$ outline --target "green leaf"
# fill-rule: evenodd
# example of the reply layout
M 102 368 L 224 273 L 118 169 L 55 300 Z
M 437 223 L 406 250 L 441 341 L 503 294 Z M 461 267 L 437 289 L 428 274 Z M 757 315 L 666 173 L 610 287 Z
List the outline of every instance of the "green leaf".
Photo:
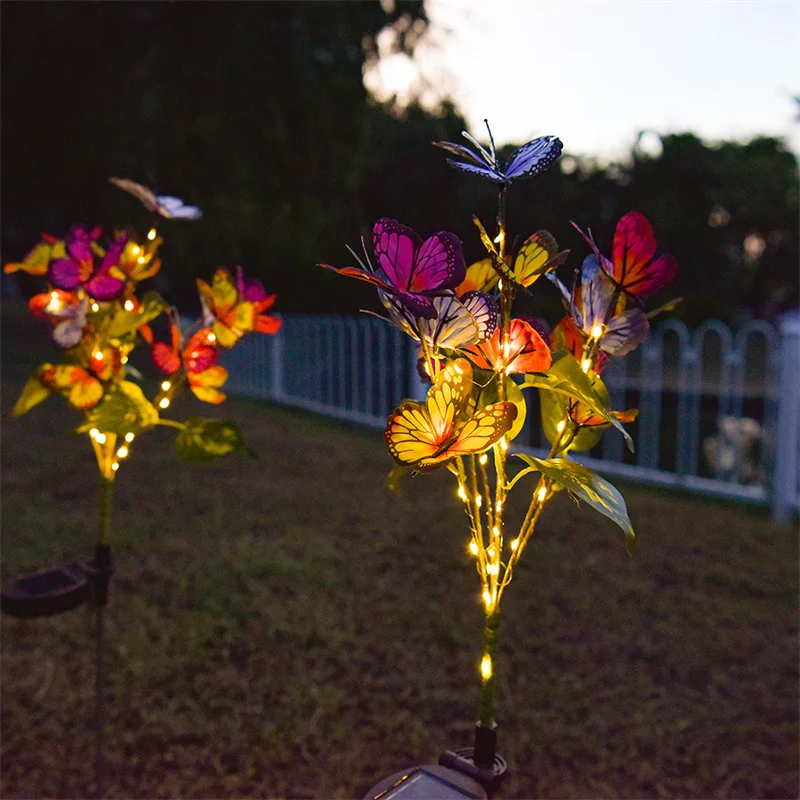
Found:
M 475 405 L 469 412 L 473 413 L 488 405 L 499 402 L 498 383 L 494 373 L 481 370 L 474 370 L 478 377 L 474 379 L 474 385 L 479 387 Z M 517 416 L 506 436 L 507 441 L 512 441 L 521 431 L 526 419 L 526 402 L 521 390 L 511 376 L 505 376 L 505 387 L 506 401 L 513 403 L 517 409 Z M 481 388 L 482 383 L 487 383 Z
M 258 456 L 245 443 L 237 424 L 228 421 L 195 417 L 187 419 L 176 439 L 176 449 L 178 454 L 182 459 L 192 461 L 209 461 L 236 451 L 245 451 L 252 459 Z
M 567 416 L 570 402 L 570 398 L 563 394 L 552 391 L 540 391 L 539 393 L 542 428 L 544 435 L 552 446 L 561 435 L 557 427 Z M 597 444 L 605 431 L 605 427 L 599 426 L 581 428 L 570 444 L 569 449 L 579 451 L 587 451 Z M 600 397 L 604 399 L 601 392 Z
M 142 299 L 140 308 L 136 311 L 130 311 L 121 310 L 115 313 L 107 332 L 107 338 L 116 339 L 135 332 L 138 328 L 159 316 L 168 306 L 165 300 L 156 292 L 146 292 Z
M 159 417 L 157 410 L 147 399 L 138 385 L 129 381 L 123 381 L 108 387 L 101 402 L 87 413 L 85 422 L 76 430 L 80 432 L 87 432 L 93 428 L 103 433 L 124 436 L 128 433 L 138 435 L 143 431 L 152 427 L 158 423 Z
M 396 465 L 387 476 L 385 484 L 388 489 L 397 496 L 401 498 L 403 490 L 400 481 L 401 477 L 410 469 L 404 465 Z
M 532 468 L 540 472 L 567 490 L 573 497 L 584 500 L 596 510 L 617 524 L 625 533 L 628 552 L 632 554 L 635 543 L 635 534 L 630 521 L 624 499 L 615 487 L 591 470 L 573 461 L 562 459 L 540 459 L 520 453 L 514 454 L 523 460 Z
M 51 390 L 43 385 L 39 379 L 38 373 L 30 377 L 10 412 L 8 416 L 13 417 L 20 416 L 42 402 L 50 396 Z
M 547 373 L 535 373 L 527 375 L 520 388 L 534 387 L 551 391 L 575 398 L 585 403 L 595 412 L 621 432 L 624 437 L 629 450 L 633 452 L 633 441 L 621 423 L 611 413 L 608 402 L 604 402 L 594 389 L 588 376 L 584 373 L 576 359 L 567 350 L 558 350 L 553 355 L 553 362 Z

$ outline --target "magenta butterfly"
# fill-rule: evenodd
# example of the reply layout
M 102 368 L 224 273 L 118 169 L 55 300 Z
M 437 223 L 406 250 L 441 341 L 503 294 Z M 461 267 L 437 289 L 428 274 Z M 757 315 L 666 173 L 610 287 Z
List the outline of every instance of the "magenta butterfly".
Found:
M 465 279 L 466 269 L 460 240 L 450 232 L 438 232 L 424 241 L 410 228 L 393 219 L 381 218 L 375 224 L 373 230 L 373 247 L 378 266 L 375 270 L 370 263 L 365 264 L 350 249 L 360 266 L 338 268 L 325 264 L 320 265 L 335 272 L 371 283 L 395 297 L 413 316 L 425 319 L 436 319 L 437 313 L 432 298 L 443 294 L 459 285 Z

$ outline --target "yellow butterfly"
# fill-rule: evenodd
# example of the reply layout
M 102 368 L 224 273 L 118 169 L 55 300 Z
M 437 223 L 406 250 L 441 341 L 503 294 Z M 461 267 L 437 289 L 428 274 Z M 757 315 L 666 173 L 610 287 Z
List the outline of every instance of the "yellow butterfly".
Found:
M 549 232 L 543 230 L 535 233 L 522 244 L 514 260 L 512 274 L 514 282 L 526 288 L 535 282 L 538 278 L 554 269 L 564 262 L 569 253 L 568 250 L 559 252 L 556 240 Z
M 472 367 L 465 358 L 457 358 L 438 373 L 424 403 L 408 400 L 404 402 L 390 415 L 384 434 L 390 453 L 399 464 L 424 472 L 435 470 L 455 457 L 486 451 L 510 430 L 517 415 L 517 407 L 511 402 L 493 403 L 465 418 L 473 386 Z

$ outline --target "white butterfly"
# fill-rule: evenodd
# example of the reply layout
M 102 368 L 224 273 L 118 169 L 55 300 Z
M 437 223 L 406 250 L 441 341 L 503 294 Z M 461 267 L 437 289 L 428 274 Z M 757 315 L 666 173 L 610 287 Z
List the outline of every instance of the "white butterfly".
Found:
M 202 216 L 202 212 L 198 207 L 185 204 L 182 200 L 176 197 L 165 195 L 156 195 L 152 190 L 145 186 L 128 179 L 123 179 L 111 177 L 110 182 L 120 188 L 132 194 L 139 199 L 147 209 L 167 219 L 177 218 L 175 219 L 197 220 Z
M 79 343 L 82 338 L 86 322 L 89 300 L 85 296 L 78 305 L 65 305 L 58 310 L 49 312 L 62 320 L 55 325 L 53 332 L 53 338 L 57 345 L 65 349 L 73 347 Z

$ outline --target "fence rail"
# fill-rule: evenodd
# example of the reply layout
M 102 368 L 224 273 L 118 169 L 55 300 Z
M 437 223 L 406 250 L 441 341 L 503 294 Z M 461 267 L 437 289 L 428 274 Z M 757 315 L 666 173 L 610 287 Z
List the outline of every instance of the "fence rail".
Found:
M 636 443 L 635 455 L 625 451 L 621 435 L 610 430 L 595 449 L 576 458 L 597 471 L 633 480 L 770 505 L 777 522 L 788 522 L 800 506 L 800 314 L 787 315 L 777 327 L 761 321 L 751 321 L 735 332 L 719 321 L 708 321 L 692 332 L 681 321 L 671 320 L 659 325 L 645 344 L 625 359 L 612 359 L 603 376 L 616 409 L 639 407 L 639 418 L 628 427 Z M 404 397 L 424 397 L 425 389 L 416 371 L 417 349 L 409 338 L 375 317 L 284 315 L 282 329 L 275 337 L 248 336 L 222 360 L 231 374 L 227 386 L 231 393 L 255 397 L 382 429 L 390 412 Z M 518 450 L 536 454 L 547 453 L 538 422 L 538 399 L 535 390 L 526 390 L 528 417 L 522 433 L 514 442 Z

